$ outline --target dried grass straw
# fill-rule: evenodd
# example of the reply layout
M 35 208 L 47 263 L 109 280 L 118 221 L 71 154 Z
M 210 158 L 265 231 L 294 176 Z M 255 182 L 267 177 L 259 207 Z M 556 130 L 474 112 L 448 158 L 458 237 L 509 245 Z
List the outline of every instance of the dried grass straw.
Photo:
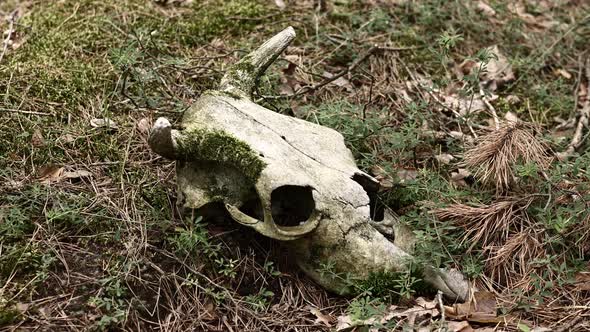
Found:
M 539 169 L 544 170 L 548 168 L 552 159 L 547 153 L 548 149 L 545 145 L 535 138 L 529 129 L 531 126 L 523 123 L 508 123 L 484 136 L 479 138 L 479 143 L 473 148 L 467 151 L 464 156 L 466 165 L 475 171 L 475 177 L 486 185 L 495 187 L 497 193 L 504 193 L 514 186 L 517 178 L 513 168 L 516 163 L 528 164 L 532 163 L 537 165 Z

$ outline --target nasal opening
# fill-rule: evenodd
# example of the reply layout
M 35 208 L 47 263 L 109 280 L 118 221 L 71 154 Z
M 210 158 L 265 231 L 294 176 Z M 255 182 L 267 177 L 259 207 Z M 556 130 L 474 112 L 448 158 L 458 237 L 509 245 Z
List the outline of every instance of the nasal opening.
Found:
M 371 220 L 379 222 L 384 220 L 385 216 L 385 207 L 382 202 L 378 198 L 379 184 L 376 180 L 369 176 L 365 174 L 360 173 L 356 173 L 352 176 L 352 180 L 353 180 L 361 185 L 367 194 L 369 198 L 370 202 L 370 216 Z
M 244 202 L 239 208 L 240 211 L 253 218 L 260 220 L 262 223 L 264 219 L 264 215 L 262 205 L 260 198 L 256 195 L 249 199 Z

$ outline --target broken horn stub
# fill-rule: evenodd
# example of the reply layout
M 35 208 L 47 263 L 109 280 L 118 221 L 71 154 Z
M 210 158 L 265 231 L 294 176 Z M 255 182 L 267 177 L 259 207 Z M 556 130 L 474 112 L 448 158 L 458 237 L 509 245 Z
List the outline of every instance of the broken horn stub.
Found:
M 148 139 L 148 143 L 153 151 L 162 156 L 169 159 L 176 160 L 176 142 L 173 136 L 173 131 L 171 123 L 165 118 L 161 117 L 156 120 L 156 121 L 152 128 Z

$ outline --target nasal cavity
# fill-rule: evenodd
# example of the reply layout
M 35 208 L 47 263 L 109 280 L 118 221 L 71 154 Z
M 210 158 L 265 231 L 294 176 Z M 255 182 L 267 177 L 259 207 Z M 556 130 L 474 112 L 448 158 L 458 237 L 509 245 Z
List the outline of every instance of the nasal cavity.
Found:
M 373 179 L 364 174 L 359 173 L 355 173 L 352 177 L 352 181 L 353 180 L 361 185 L 367 194 L 369 198 L 370 210 L 370 217 L 372 221 L 380 222 L 384 220 L 385 207 L 379 198 L 378 194 L 379 188 L 379 183 Z
M 315 204 L 312 193 L 312 188 L 305 186 L 286 185 L 276 188 L 271 194 L 271 211 L 274 222 L 280 226 L 297 226 L 303 223 L 309 219 L 315 208 Z

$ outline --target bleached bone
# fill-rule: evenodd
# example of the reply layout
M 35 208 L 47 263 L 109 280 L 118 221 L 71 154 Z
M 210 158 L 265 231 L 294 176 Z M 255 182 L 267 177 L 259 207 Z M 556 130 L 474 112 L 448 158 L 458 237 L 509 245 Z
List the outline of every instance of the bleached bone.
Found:
M 258 79 L 294 38 L 296 32 L 290 27 L 270 39 L 259 48 L 228 69 L 218 90 L 207 91 L 185 113 L 181 123 L 182 129 L 175 130 L 167 120 L 162 118 L 157 120 L 150 134 L 149 143 L 153 151 L 167 158 L 177 160 L 177 178 L 180 200 L 184 208 L 195 209 L 204 213 L 214 206 L 221 207 L 234 221 L 252 228 L 263 235 L 281 241 L 293 252 L 299 266 L 314 280 L 331 291 L 346 295 L 352 291 L 347 283 L 335 276 L 345 273 L 355 279 L 367 279 L 371 273 L 407 271 L 412 257 L 410 253 L 415 240 L 411 232 L 404 229 L 391 214 L 385 213 L 380 225 L 389 225 L 395 239 L 390 241 L 374 227 L 379 222 L 371 219 L 370 196 L 374 197 L 380 185 L 374 178 L 358 169 L 351 153 L 346 147 L 342 135 L 331 129 L 299 119 L 279 114 L 254 103 L 250 98 Z M 424 279 L 450 298 L 464 300 L 468 296 L 469 284 L 458 271 L 449 271 L 423 265 Z M 331 266 L 333 274 L 319 273 L 327 266 Z

